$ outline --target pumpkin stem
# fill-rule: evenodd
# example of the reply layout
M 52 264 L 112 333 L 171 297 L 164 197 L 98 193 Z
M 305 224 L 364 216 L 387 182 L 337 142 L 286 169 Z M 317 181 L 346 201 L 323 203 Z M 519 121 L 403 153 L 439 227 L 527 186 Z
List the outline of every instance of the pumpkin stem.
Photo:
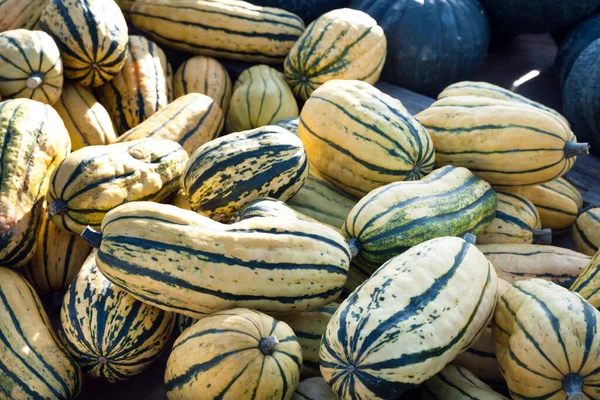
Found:
M 585 155 L 589 154 L 590 147 L 588 143 L 580 143 L 569 141 L 567 141 L 564 149 L 566 158 L 569 158 L 577 156 Z
M 563 388 L 567 395 L 567 400 L 584 400 L 584 395 L 582 391 L 582 386 L 585 380 L 579 374 L 575 373 L 570 373 L 565 375 L 562 381 Z
M 476 236 L 471 233 L 466 233 L 463 238 L 467 243 L 469 243 L 473 245 L 475 245 L 476 241 Z
M 43 81 L 41 76 L 38 74 L 33 74 L 27 79 L 26 84 L 28 89 L 33 90 L 37 88 L 41 85 Z
M 55 216 L 56 215 L 61 215 L 67 212 L 68 211 L 68 207 L 65 201 L 61 199 L 59 199 L 52 201 L 48 206 L 48 213 L 50 217 L 51 218 Z
M 102 240 L 102 236 L 101 232 L 96 231 L 93 229 L 88 225 L 81 234 L 80 236 L 89 244 L 96 249 L 99 248 Z
M 356 257 L 361 250 L 362 248 L 358 239 L 356 238 L 350 238 L 347 243 L 350 249 L 352 258 Z
M 541 230 L 534 230 L 533 233 L 533 244 L 548 245 L 550 245 L 552 241 L 552 230 L 550 229 L 543 229 Z
M 259 348 L 263 354 L 268 355 L 272 355 L 274 352 L 276 346 L 280 342 L 274 334 L 265 338 L 261 338 L 259 342 Z

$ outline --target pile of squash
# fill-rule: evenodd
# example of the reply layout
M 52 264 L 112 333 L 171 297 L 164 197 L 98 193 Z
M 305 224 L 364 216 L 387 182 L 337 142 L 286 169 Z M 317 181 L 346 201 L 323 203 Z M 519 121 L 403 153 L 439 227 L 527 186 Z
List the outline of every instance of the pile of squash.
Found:
M 556 111 L 497 86 L 481 82 L 459 82 L 446 87 L 430 107 L 412 116 L 400 101 L 375 89 L 388 51 L 385 32 L 367 13 L 347 8 L 331 10 L 308 25 L 288 11 L 231 0 L 31 0 L 23 18 L 0 14 L 0 23 L 0 167 L 0 399 L 73 399 L 82 392 L 83 373 L 111 384 L 141 374 L 164 352 L 169 353 L 163 385 L 168 399 L 396 399 L 413 392 L 425 399 L 600 399 L 600 208 L 585 207 L 580 192 L 563 177 L 589 149 L 586 143 L 578 143 L 566 119 Z M 253 62 L 235 81 L 215 57 Z M 55 330 L 40 300 L 54 293 L 60 316 Z M 552 236 L 572 233 L 577 251 L 551 246 Z M 194 53 L 175 69 L 166 55 L 173 49 Z M 23 7 L 23 0 L 5 0 L 1 7 Z

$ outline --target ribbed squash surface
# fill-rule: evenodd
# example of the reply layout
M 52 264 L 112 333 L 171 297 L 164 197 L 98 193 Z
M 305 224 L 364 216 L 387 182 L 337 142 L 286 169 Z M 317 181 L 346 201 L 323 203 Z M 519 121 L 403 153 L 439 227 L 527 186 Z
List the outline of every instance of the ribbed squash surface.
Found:
M 600 252 L 598 252 L 587 264 L 570 288 L 570 290 L 579 294 L 583 297 L 595 307 L 600 308 Z
M 572 229 L 575 246 L 578 251 L 586 254 L 592 256 L 600 249 L 600 208 L 592 208 L 582 213 L 577 219 Z

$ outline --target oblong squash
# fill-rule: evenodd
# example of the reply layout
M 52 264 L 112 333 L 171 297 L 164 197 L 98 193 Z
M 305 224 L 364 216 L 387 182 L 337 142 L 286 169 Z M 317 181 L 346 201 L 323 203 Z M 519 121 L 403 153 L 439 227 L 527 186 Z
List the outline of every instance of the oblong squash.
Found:
M 296 43 L 287 56 L 284 64 L 285 78 L 296 96 L 303 100 L 307 100 L 316 89 L 327 81 L 336 79 L 365 81 L 373 85 L 379 78 L 386 59 L 387 44 L 384 32 L 374 19 L 364 12 L 347 8 L 343 8 L 328 12 L 310 24 L 306 31 Z
M 225 309 L 244 306 L 268 312 L 298 312 L 316 309 L 334 301 L 341 292 L 346 276 L 350 259 L 350 251 L 343 237 L 335 231 L 320 224 L 296 220 L 269 217 L 254 218 L 229 225 L 221 224 L 201 215 L 169 205 L 146 202 L 133 202 L 121 206 L 108 213 L 103 221 L 100 249 L 97 255 L 97 263 L 102 273 L 110 280 L 144 302 L 168 310 L 198 318 Z
M 408 180 L 417 180 L 431 172 L 435 158 L 433 144 L 427 132 L 414 117 L 410 115 L 401 102 L 387 95 L 365 82 L 349 80 L 334 80 L 326 83 L 314 92 L 303 107 L 298 124 L 298 135 L 304 144 L 310 161 L 322 176 L 341 189 L 356 197 L 361 197 L 376 188 L 392 182 Z
M 121 70 L 114 78 L 96 90 L 100 101 L 110 114 L 118 134 L 122 134 L 138 125 L 168 104 L 167 71 L 167 61 L 165 53 L 158 45 L 142 36 L 130 35 L 125 62 Z
M 600 208 L 592 208 L 580 214 L 572 228 L 573 238 L 577 251 L 592 256 L 600 249 Z
M 229 110 L 226 121 L 227 132 L 238 132 L 269 125 L 281 119 L 299 116 L 298 106 L 291 90 L 285 80 L 282 73 L 266 65 L 257 65 L 243 71 L 237 80 L 234 87 Z
M 124 143 L 116 143 L 104 146 L 96 146 L 86 147 L 70 154 L 53 173 L 47 196 L 49 214 L 55 226 L 74 234 L 81 234 L 87 225 L 99 228 L 106 213 L 110 210 L 124 203 L 138 200 L 153 201 L 162 201 L 179 187 L 179 179 L 188 159 L 188 155 L 179 144 L 169 140 L 148 138 Z
M 421 400 L 428 400 L 449 399 L 456 400 L 469 400 L 473 399 L 482 400 L 508 400 L 506 397 L 494 391 L 491 387 L 480 380 L 472 373 L 468 369 L 453 365 L 448 365 L 436 375 L 424 382 L 421 391 Z
M 570 288 L 570 290 L 579 294 L 589 302 L 593 306 L 600 309 L 600 250 L 587 264 Z
M 54 104 L 61 95 L 63 83 L 63 67 L 60 52 L 54 41 L 46 32 L 18 29 L 0 33 L 0 93 L 4 99 L 13 98 L 28 98 L 48 104 Z
M 294 135 L 280 127 L 266 126 L 259 128 L 224 136 L 205 144 L 193 153 L 185 169 L 181 182 L 192 209 L 212 218 L 228 221 L 241 206 L 252 200 L 262 197 L 270 197 L 285 201 L 297 193 L 303 184 L 308 173 L 308 163 L 302 142 Z
M 475 246 L 460 238 L 442 237 L 419 244 L 385 264 L 342 303 L 328 324 L 320 349 L 321 373 L 339 399 L 397 399 L 410 386 L 419 384 L 433 376 L 476 340 L 493 315 L 497 291 L 497 278 L 492 265 Z
M 37 25 L 41 15 L 49 1 L 50 0 L 2 0 L 0 3 L 0 32 L 19 29 L 26 29 L 33 30 Z
M 0 192 L 0 266 L 17 267 L 25 265 L 34 254 L 36 239 L 44 212 L 44 200 L 50 181 L 50 176 L 56 167 L 71 151 L 69 136 L 59 116 L 51 107 L 29 99 L 4 100 L 0 105 Z
M 117 142 L 125 142 L 145 138 L 169 139 L 179 143 L 190 156 L 195 151 L 202 145 L 216 138 L 221 132 L 224 125 L 224 117 L 222 111 L 212 98 L 198 93 L 190 93 L 177 99 L 132 129 L 126 132 L 118 138 Z
M 342 230 L 347 238 L 356 238 L 355 244 L 360 251 L 354 260 L 358 265 L 377 268 L 386 261 L 415 245 L 439 236 L 461 236 L 468 232 L 476 235 L 493 220 L 497 206 L 497 196 L 488 183 L 478 178 L 465 168 L 448 166 L 436 170 L 421 180 L 412 182 L 398 182 L 387 185 L 373 191 L 359 201 L 349 214 Z
M 72 80 L 81 85 L 97 87 L 112 79 L 120 71 L 124 64 L 127 56 L 126 51 L 128 40 L 128 30 L 126 22 L 117 4 L 112 0 L 49 0 L 48 4 L 41 16 L 39 24 L 40 29 L 51 35 L 60 49 L 64 68 L 65 77 Z
M 337 398 L 329 386 L 322 377 L 313 377 L 300 382 L 296 391 L 292 397 L 292 400 L 337 400 Z
M 33 287 L 40 293 L 61 292 L 66 291 L 80 269 L 91 250 L 91 246 L 86 243 L 81 237 L 74 235 L 56 227 L 49 218 L 47 214 L 44 214 L 37 241 L 35 252 L 33 257 L 24 268 L 24 274 Z
M 168 399 L 195 399 L 200 392 L 203 398 L 222 398 L 243 399 L 253 397 L 257 399 L 275 399 L 290 400 L 298 383 L 302 356 L 300 347 L 291 328 L 285 324 L 259 312 L 240 308 L 217 313 L 202 320 L 184 332 L 176 341 L 168 361 L 165 376 L 165 387 Z
M 499 277 L 512 284 L 518 281 L 533 278 L 545 279 L 564 287 L 569 287 L 581 273 L 592 257 L 569 249 L 554 246 L 526 244 L 488 244 L 477 246 L 494 266 Z
M 49 319 L 37 295 L 27 281 L 17 273 L 5 268 L 0 268 L 0 316 L 0 353 L 2 360 L 0 364 L 0 393 L 4 399 L 18 400 L 33 399 L 75 399 L 81 391 L 81 372 L 79 366 L 68 354 L 62 344 L 55 335 Z
M 130 10 L 132 6 L 135 2 L 137 0 L 115 0 L 116 2 L 119 6 L 126 20 L 130 21 Z
M 417 115 L 418 120 L 428 129 L 436 150 L 436 166 L 453 165 L 466 167 L 483 179 L 496 186 L 513 186 L 541 184 L 562 176 L 575 164 L 576 156 L 589 153 L 588 145 L 584 143 L 577 143 L 573 133 L 564 119 L 533 106 L 517 102 L 472 96 L 452 96 L 437 101 L 431 106 Z
M 72 148 L 72 152 L 86 146 L 97 145 L 106 145 L 115 142 L 117 137 L 112 121 L 107 111 L 96 99 L 94 95 L 89 89 L 77 84 L 72 84 L 68 82 L 64 84 L 62 94 L 59 100 L 53 106 L 63 120 L 71 138 Z
M 182 63 L 176 72 L 173 78 L 173 87 L 174 97 L 178 98 L 190 93 L 198 93 L 206 95 L 212 98 L 219 106 L 225 115 L 227 115 L 232 94 L 232 83 L 229 74 L 222 64 L 215 59 L 210 57 L 200 56 L 195 56 Z
M 137 0 L 130 10 L 132 23 L 137 28 L 149 34 L 156 40 L 173 48 L 202 55 L 249 61 L 269 63 L 281 63 L 304 31 L 304 22 L 296 15 L 280 9 L 255 6 L 247 2 L 231 0 Z
M 86 373 L 97 379 L 111 383 L 128 379 L 142 372 L 159 356 L 169 338 L 174 326 L 174 315 L 139 301 L 114 285 L 103 276 L 95 264 L 96 253 L 95 249 L 87 259 L 66 294 L 60 312 L 61 323 L 59 333 L 67 349 Z

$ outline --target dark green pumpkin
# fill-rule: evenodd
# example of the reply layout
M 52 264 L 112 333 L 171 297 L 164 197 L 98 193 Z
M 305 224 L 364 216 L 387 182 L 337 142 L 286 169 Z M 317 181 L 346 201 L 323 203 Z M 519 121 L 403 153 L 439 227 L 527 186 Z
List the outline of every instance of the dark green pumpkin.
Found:
M 580 23 L 573 29 L 566 36 L 560 43 L 559 49 L 555 61 L 555 66 L 559 79 L 560 84 L 564 85 L 576 60 L 581 54 L 592 42 L 600 37 L 600 14 L 597 14 Z

